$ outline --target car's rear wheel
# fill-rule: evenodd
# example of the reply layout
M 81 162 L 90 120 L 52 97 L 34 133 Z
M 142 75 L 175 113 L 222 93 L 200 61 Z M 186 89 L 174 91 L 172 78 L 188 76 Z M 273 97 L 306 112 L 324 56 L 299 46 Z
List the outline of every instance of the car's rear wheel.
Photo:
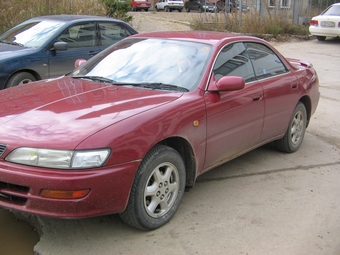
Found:
M 164 7 L 164 11 L 167 12 L 169 12 L 169 8 L 168 7 Z
M 307 124 L 307 112 L 305 107 L 303 103 L 299 102 L 295 109 L 289 125 L 287 130 L 283 138 L 274 142 L 275 147 L 279 150 L 281 151 L 290 153 L 298 150 L 302 142 L 304 137 Z
M 6 88 L 12 87 L 14 86 L 26 84 L 30 82 L 36 81 L 36 78 L 31 74 L 27 72 L 21 72 L 16 74 L 15 74 L 10 78 L 6 84 Z
M 320 41 L 324 41 L 326 38 L 326 36 L 316 36 L 317 40 Z
M 186 12 L 190 12 L 190 9 L 187 7 L 185 7 Z
M 177 210 L 183 197 L 185 186 L 185 166 L 182 158 L 178 152 L 170 147 L 162 145 L 157 145 L 145 156 L 136 174 L 134 182 L 132 187 L 128 204 L 126 210 L 119 215 L 126 223 L 134 227 L 145 230 L 152 230 L 160 227 L 167 223 L 173 216 Z
M 203 12 L 203 9 L 202 8 L 198 8 L 198 12 L 201 13 Z

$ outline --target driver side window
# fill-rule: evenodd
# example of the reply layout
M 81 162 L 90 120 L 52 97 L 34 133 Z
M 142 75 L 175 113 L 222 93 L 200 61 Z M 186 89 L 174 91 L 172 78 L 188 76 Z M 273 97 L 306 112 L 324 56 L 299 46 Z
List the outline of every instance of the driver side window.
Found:
M 68 48 L 74 48 L 91 47 L 95 46 L 96 42 L 95 32 L 95 28 L 94 23 L 84 23 L 82 24 L 78 24 L 70 27 L 64 30 L 62 34 L 59 36 L 58 41 L 68 42 Z
M 255 80 L 255 76 L 250 59 L 249 58 L 245 47 L 243 43 L 234 43 L 226 46 L 222 49 L 218 56 L 214 65 L 213 72 L 215 75 L 215 79 L 218 80 L 224 76 L 238 76 L 242 77 L 245 81 L 247 83 Z

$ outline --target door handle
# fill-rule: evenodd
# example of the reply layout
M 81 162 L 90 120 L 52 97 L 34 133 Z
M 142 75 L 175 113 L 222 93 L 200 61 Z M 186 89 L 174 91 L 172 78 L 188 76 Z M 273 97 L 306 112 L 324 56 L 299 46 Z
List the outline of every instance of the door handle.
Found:
M 255 95 L 252 97 L 253 101 L 258 101 L 262 100 L 263 96 L 261 95 Z
M 86 54 L 92 56 L 93 56 L 99 53 L 98 51 L 91 51 Z
M 297 89 L 298 85 L 298 83 L 296 82 L 292 82 L 291 85 L 292 90 L 293 89 Z

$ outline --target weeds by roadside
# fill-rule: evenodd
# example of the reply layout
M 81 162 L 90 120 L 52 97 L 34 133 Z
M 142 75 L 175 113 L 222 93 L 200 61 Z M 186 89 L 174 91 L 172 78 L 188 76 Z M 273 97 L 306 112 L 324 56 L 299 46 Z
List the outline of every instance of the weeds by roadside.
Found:
M 295 35 L 307 38 L 309 34 L 308 27 L 303 25 L 295 25 L 284 17 L 279 15 L 274 16 L 268 15 L 264 16 L 260 16 L 256 13 L 246 13 L 242 14 L 241 23 L 239 17 L 239 13 L 221 13 L 211 14 L 211 13 L 198 16 L 193 19 L 191 23 L 191 28 L 194 30 L 206 30 L 230 32 L 248 34 L 266 39 L 271 38 L 278 38 L 289 35 Z
M 28 19 L 36 16 L 40 16 L 54 14 L 81 14 L 94 15 L 105 16 L 106 10 L 101 0 L 1 0 L 0 3 L 0 33 L 2 33 L 8 29 L 21 22 Z

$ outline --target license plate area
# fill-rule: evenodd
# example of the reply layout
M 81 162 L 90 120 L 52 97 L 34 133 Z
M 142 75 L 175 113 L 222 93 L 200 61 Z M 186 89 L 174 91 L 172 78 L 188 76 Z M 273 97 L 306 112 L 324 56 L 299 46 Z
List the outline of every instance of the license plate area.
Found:
M 321 21 L 321 23 L 320 23 L 322 27 L 335 27 L 335 22 L 331 21 Z

